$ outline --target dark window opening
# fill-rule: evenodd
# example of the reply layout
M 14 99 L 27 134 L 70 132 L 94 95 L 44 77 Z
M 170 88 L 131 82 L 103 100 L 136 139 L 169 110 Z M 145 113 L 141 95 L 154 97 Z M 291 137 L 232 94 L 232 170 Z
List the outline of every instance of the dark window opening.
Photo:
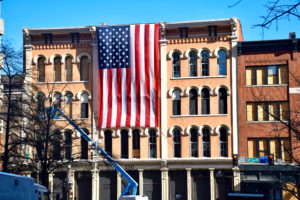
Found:
M 125 129 L 124 128 L 121 132 L 121 158 L 128 158 L 128 131 Z
M 87 56 L 83 56 L 80 60 L 80 81 L 88 81 L 89 79 L 89 61 Z
M 204 76 L 209 76 L 209 55 L 208 51 L 202 51 L 201 54 L 201 75 Z
M 210 151 L 210 130 L 207 128 L 203 128 L 202 131 L 203 137 L 202 135 L 203 151 L 203 157 L 209 157 L 211 156 Z
M 132 133 L 132 142 L 133 154 L 133 158 L 140 158 L 140 130 L 136 129 L 134 129 Z
M 72 131 L 69 131 L 65 132 L 65 159 L 70 160 L 72 159 Z
M 173 137 L 174 153 L 174 157 L 176 157 L 180 158 L 181 156 L 181 130 L 179 128 L 175 128 L 173 131 Z
M 104 140 L 105 146 L 105 150 L 111 157 L 112 155 L 112 132 L 110 130 L 106 130 L 104 133 L 105 141 Z
M 82 135 L 81 138 L 81 159 L 88 159 L 88 143 L 85 138 L 84 139 Z M 84 132 L 88 135 L 89 135 L 89 131 L 87 129 L 83 129 Z
M 173 77 L 180 77 L 180 56 L 179 52 L 174 52 L 172 56 L 173 57 L 172 62 Z
M 189 67 L 190 73 L 189 71 L 189 76 L 194 77 L 198 76 L 197 75 L 197 53 L 195 51 L 191 51 L 189 54 Z
M 210 97 L 209 90 L 207 88 L 203 88 L 205 89 L 202 89 L 201 94 L 201 114 L 210 114 Z
M 218 69 L 219 73 L 217 74 L 221 75 L 225 75 L 227 74 L 226 69 L 227 71 L 226 56 L 226 52 L 224 50 L 220 50 L 218 53 Z
M 157 156 L 156 147 L 157 149 L 156 141 L 157 137 L 156 136 L 156 130 L 154 129 L 150 129 L 149 132 L 149 142 L 150 154 L 150 158 L 156 158 Z
M 88 113 L 88 103 L 81 103 L 81 110 L 80 117 L 83 118 L 88 118 L 89 114 Z
M 196 89 L 191 89 L 189 92 L 189 96 L 190 100 L 189 98 L 190 102 L 189 102 L 190 104 L 189 105 L 190 115 L 197 115 L 198 113 L 198 93 Z
M 38 82 L 45 82 L 45 59 L 40 57 L 38 60 Z
M 219 114 L 227 114 L 227 90 L 224 88 L 220 88 L 219 91 Z
M 220 129 L 220 147 L 221 157 L 228 157 L 228 140 L 227 129 L 223 127 L 221 128 Z
M 173 115 L 181 115 L 181 92 L 178 90 L 174 90 L 172 96 L 172 101 Z
M 198 129 L 196 128 L 191 128 L 190 131 L 190 135 L 191 151 L 191 156 L 194 157 L 198 157 Z

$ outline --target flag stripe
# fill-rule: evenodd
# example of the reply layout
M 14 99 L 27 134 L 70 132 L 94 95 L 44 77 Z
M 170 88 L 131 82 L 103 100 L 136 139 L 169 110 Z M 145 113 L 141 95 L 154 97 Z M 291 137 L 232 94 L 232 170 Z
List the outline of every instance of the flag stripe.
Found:
M 145 58 L 144 56 L 145 62 L 144 72 L 145 76 L 145 89 L 144 87 L 145 95 L 145 115 L 144 113 L 145 118 L 145 122 L 144 126 L 145 126 L 149 127 L 150 123 L 149 124 L 150 118 L 150 72 L 149 74 L 150 62 L 149 56 L 150 46 L 149 33 L 150 29 L 149 28 L 149 24 L 148 24 L 146 25 L 145 26 Z
M 150 77 L 149 81 L 150 103 L 149 107 L 150 111 L 149 118 L 150 116 L 150 121 L 148 125 L 146 126 L 154 127 L 155 125 L 155 88 L 154 83 L 155 85 L 154 62 L 154 28 L 155 28 L 154 24 L 152 24 L 150 25 L 149 36 L 150 43 L 149 50 L 149 66 L 150 64 L 149 73 Z
M 140 125 L 138 126 L 145 126 L 145 25 L 140 25 L 140 39 L 139 43 L 140 49 Z
M 107 87 L 109 92 L 107 92 L 107 121 L 106 127 L 109 128 L 111 128 L 112 112 L 112 93 L 113 95 L 112 90 L 112 69 L 108 69 L 106 70 L 107 72 Z
M 107 100 L 108 96 L 107 91 L 108 87 L 107 89 L 107 69 L 104 69 L 103 72 L 103 97 L 102 95 L 103 99 L 103 103 L 102 106 L 103 104 L 102 110 L 103 108 L 103 119 L 102 128 L 106 128 L 107 126 L 107 116 L 108 110 L 107 112 L 108 107 Z M 105 105 L 107 106 L 104 106 Z
M 118 68 L 116 69 L 117 71 L 117 76 L 116 85 L 117 83 L 116 89 L 117 89 L 116 93 L 117 99 L 116 97 L 117 101 L 118 102 L 113 102 L 117 105 L 116 120 L 116 125 L 114 126 L 119 127 L 120 127 L 122 111 L 122 77 L 123 79 L 122 72 L 122 68 Z
M 102 128 L 103 114 L 103 88 L 102 90 L 103 86 L 102 88 L 103 84 L 103 70 L 98 70 L 99 84 L 100 85 L 99 88 L 99 103 L 98 110 L 99 108 L 98 114 L 99 112 L 98 126 Z
M 135 111 L 136 115 L 135 126 L 138 127 L 140 126 L 140 107 L 141 103 L 140 101 L 141 97 L 140 92 L 140 45 L 139 47 L 140 40 L 139 42 L 140 36 L 140 27 L 138 24 L 135 29 L 135 67 L 136 71 L 135 69 L 136 90 L 135 93 L 136 91 L 136 113 Z
M 136 61 L 135 48 L 135 27 L 136 26 L 132 25 L 130 27 L 130 53 L 131 77 L 131 113 L 130 125 L 128 125 L 132 127 L 135 126 L 136 114 L 136 80 L 135 76 L 136 70 L 135 71 L 136 66 L 135 61 Z
M 155 127 L 158 127 L 159 108 L 159 82 L 160 80 L 159 73 L 160 75 L 159 70 L 159 24 L 155 24 L 154 44 L 154 55 L 155 73 L 154 71 L 155 77 L 155 88 L 154 86 L 155 94 Z
M 122 68 L 121 71 L 122 76 L 122 80 L 120 84 L 121 86 L 121 91 L 122 89 L 121 93 L 122 93 L 121 99 L 122 103 L 121 120 L 120 125 L 116 127 L 124 127 L 125 125 L 126 120 L 127 106 L 127 99 L 126 95 L 127 89 L 126 91 L 127 85 L 126 81 L 127 79 L 127 69 L 129 68 Z

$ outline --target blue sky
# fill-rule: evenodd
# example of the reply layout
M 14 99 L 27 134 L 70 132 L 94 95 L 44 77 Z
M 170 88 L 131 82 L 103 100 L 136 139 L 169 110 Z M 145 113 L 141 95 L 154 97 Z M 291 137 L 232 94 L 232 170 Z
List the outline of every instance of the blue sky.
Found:
M 218 19 L 233 17 L 237 17 L 241 20 L 244 40 L 254 40 L 287 39 L 289 32 L 296 32 L 296 36 L 300 37 L 300 23 L 298 19 L 283 20 L 278 23 L 278 29 L 275 23 L 270 29 L 264 30 L 264 35 L 260 28 L 252 28 L 254 24 L 261 23 L 260 17 L 266 13 L 266 9 L 262 5 L 268 1 L 264 0 L 244 0 L 239 4 L 232 8 L 227 8 L 239 0 L 216 0 L 212 1 L 196 0 L 183 1 L 175 0 L 116 0 L 112 1 L 94 0 L 87 0 L 85 1 L 79 0 L 5 0 L 1 3 L 1 16 L 4 20 L 5 24 L 5 34 L 4 38 L 9 40 L 17 47 L 22 47 L 22 28 L 71 27 L 79 26 L 98 25 L 104 22 L 107 24 L 127 24 L 140 23 L 163 22 L 171 22 L 197 20 Z

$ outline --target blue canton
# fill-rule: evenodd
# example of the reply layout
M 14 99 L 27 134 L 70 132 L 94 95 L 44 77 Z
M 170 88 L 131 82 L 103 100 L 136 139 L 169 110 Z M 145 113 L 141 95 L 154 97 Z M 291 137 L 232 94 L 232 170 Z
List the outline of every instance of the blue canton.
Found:
M 130 67 L 130 57 L 129 59 L 130 51 L 129 49 L 130 45 L 129 43 L 130 39 L 130 33 L 129 26 L 111 26 L 107 27 L 97 27 L 98 45 L 98 53 L 99 67 L 100 69 L 115 68 L 126 68 Z

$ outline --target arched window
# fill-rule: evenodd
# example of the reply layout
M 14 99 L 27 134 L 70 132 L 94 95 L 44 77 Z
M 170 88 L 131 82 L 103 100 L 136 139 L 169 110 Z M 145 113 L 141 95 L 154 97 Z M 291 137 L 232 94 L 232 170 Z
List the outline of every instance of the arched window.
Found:
M 65 80 L 68 81 L 72 81 L 73 68 L 72 59 L 73 61 L 72 57 L 68 56 L 65 61 Z
M 226 58 L 226 52 L 224 50 L 220 50 L 218 53 L 218 75 L 224 75 L 228 74 L 226 73 L 227 69 Z
M 197 75 L 197 53 L 195 51 L 191 51 L 189 54 L 189 76 L 196 77 Z
M 88 98 L 89 100 L 88 94 L 84 93 L 82 93 L 80 98 L 81 108 L 80 117 L 83 118 L 87 118 L 89 117 L 88 108 Z
M 201 92 L 201 114 L 210 114 L 210 94 L 208 89 L 207 88 L 203 88 Z
M 228 138 L 227 131 L 228 131 L 225 127 L 221 127 L 219 131 L 220 131 L 220 151 L 221 157 L 228 157 Z
M 181 132 L 180 128 L 175 128 L 173 131 L 173 137 L 174 153 L 174 157 L 176 157 L 180 158 L 181 156 Z
M 156 130 L 154 129 L 149 129 L 149 150 L 150 148 L 149 153 L 149 157 L 152 158 L 156 158 L 157 156 L 157 150 L 156 152 L 157 147 L 156 142 L 157 144 L 156 139 L 157 139 L 156 134 Z
M 52 149 L 53 160 L 60 160 L 61 158 L 61 145 L 60 147 L 61 139 L 61 132 L 59 130 L 55 130 L 53 134 Z
M 173 111 L 173 115 L 181 115 L 181 91 L 177 89 L 173 91 L 172 96 L 172 101 Z
M 38 82 L 45 82 L 45 58 L 41 57 L 38 59 Z
M 124 129 L 121 132 L 121 158 L 128 158 L 128 130 Z
M 65 105 L 64 105 L 65 107 L 64 112 L 65 110 L 65 114 L 71 118 L 72 118 L 72 106 L 73 94 L 71 93 L 67 93 L 65 96 L 64 101 Z
M 172 77 L 180 77 L 180 56 L 179 52 L 174 52 L 172 55 L 172 68 L 173 72 Z
M 198 93 L 196 89 L 191 89 L 189 92 L 189 109 L 190 115 L 197 115 L 198 113 Z
M 60 108 L 61 110 L 61 100 L 62 102 L 61 94 L 60 93 L 56 93 L 54 96 L 53 101 L 54 108 Z M 56 112 L 54 117 L 56 118 L 60 118 L 60 116 L 58 112 Z
M 201 52 L 201 75 L 204 76 L 209 76 L 209 52 L 205 50 Z
M 196 128 L 191 128 L 190 131 L 190 136 L 191 152 L 191 157 L 198 157 L 198 129 Z
M 83 81 L 87 81 L 89 76 L 89 65 L 88 58 L 87 56 L 83 56 L 82 58 L 81 56 L 80 63 L 80 80 Z
M 80 140 L 81 146 L 81 154 L 80 158 L 83 159 L 88 159 L 88 143 L 84 137 L 82 135 L 81 138 L 81 142 Z M 89 131 L 85 128 L 81 129 L 88 135 L 90 134 Z
M 104 136 L 105 142 L 104 140 L 105 146 L 105 150 L 111 157 L 112 155 L 112 132 L 111 130 L 107 130 L 104 132 Z
M 54 60 L 54 82 L 58 82 L 61 81 L 61 58 L 59 57 L 55 57 Z
M 40 92 L 39 94 L 38 92 L 37 99 L 37 111 L 41 117 L 44 117 L 45 113 L 45 102 L 46 98 L 45 94 L 44 94 Z
M 209 157 L 211 156 L 210 149 L 210 131 L 209 129 L 205 127 L 205 128 L 202 129 L 202 139 L 203 153 L 203 157 Z
M 224 88 L 220 88 L 219 91 L 219 114 L 227 114 L 227 90 Z
M 67 160 L 71 160 L 72 156 L 72 131 L 69 130 L 65 132 L 65 146 L 64 144 L 65 152 L 65 159 Z
M 132 133 L 132 142 L 133 154 L 133 158 L 140 158 L 140 130 L 136 129 L 134 129 Z

